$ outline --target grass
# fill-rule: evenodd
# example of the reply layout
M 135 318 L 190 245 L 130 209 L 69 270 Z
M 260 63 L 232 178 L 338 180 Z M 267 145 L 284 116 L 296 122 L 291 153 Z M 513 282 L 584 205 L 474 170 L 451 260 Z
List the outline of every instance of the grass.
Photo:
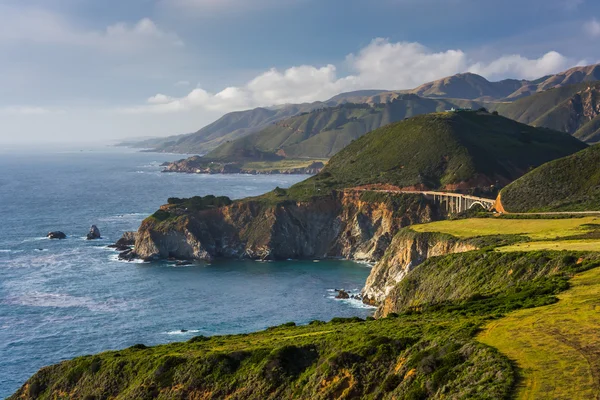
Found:
M 393 102 L 373 105 L 347 103 L 332 107 L 323 108 L 301 114 L 285 119 L 240 139 L 222 145 L 207 155 L 210 157 L 223 160 L 234 160 L 238 154 L 257 151 L 274 153 L 280 151 L 290 158 L 329 158 L 341 150 L 347 145 L 367 133 L 388 124 L 399 121 L 416 115 L 445 110 L 455 106 L 479 108 L 477 104 L 468 101 L 451 99 L 426 99 L 411 95 L 402 95 Z
M 324 164 L 327 162 L 327 159 L 284 159 L 282 160 L 269 162 L 267 161 L 256 161 L 244 163 L 241 168 L 244 170 L 252 170 L 260 172 L 267 172 L 275 170 L 284 170 L 305 168 L 309 166 L 314 163 L 320 162 Z
M 460 220 L 435 222 L 427 224 L 415 225 L 411 227 L 414 231 L 421 232 L 436 232 L 448 234 L 462 238 L 468 238 L 481 236 L 502 235 L 521 235 L 540 240 L 549 239 L 562 238 L 589 233 L 593 228 L 592 224 L 596 224 L 600 223 L 600 217 L 583 217 L 581 218 L 541 219 L 521 219 L 513 218 L 509 219 L 499 218 L 475 218 Z
M 501 192 L 502 205 L 507 212 L 580 211 L 600 211 L 600 154 L 600 145 L 595 145 L 572 155 L 549 162 L 525 175 L 504 188 Z
M 600 252 L 600 240 L 596 239 L 590 239 L 586 240 L 562 240 L 548 241 L 528 242 L 513 244 L 508 246 L 500 247 L 496 250 L 504 252 L 525 251 L 554 250 L 579 251 L 595 251 Z
M 591 399 L 600 397 L 600 385 L 598 372 L 600 368 L 600 343 L 598 339 L 598 328 L 600 321 L 598 294 L 600 290 L 600 269 L 594 269 L 576 276 L 570 281 L 571 289 L 559 295 L 560 302 L 540 308 L 522 310 L 510 314 L 506 317 L 489 323 L 486 328 L 478 337 L 480 342 L 496 348 L 516 362 L 524 379 L 519 384 L 517 398 L 522 399 Z
M 330 159 L 329 163 L 319 175 L 295 186 L 317 186 L 324 189 L 351 187 L 370 184 L 388 184 L 400 187 L 453 188 L 455 184 L 461 184 L 462 189 L 483 188 L 505 184 L 519 177 L 532 167 L 582 149 L 585 145 L 567 134 L 530 127 L 502 117 L 482 112 L 466 112 L 462 113 L 437 113 L 422 115 L 377 129 L 354 141 Z

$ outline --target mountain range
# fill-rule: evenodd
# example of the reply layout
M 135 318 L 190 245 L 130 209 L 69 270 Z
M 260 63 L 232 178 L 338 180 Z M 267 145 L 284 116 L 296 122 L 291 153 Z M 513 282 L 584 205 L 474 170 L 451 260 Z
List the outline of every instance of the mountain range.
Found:
M 447 107 L 486 107 L 522 122 L 535 124 L 574 133 L 595 118 L 587 116 L 574 122 L 570 116 L 579 115 L 584 107 L 589 108 L 589 104 L 578 107 L 575 101 L 570 109 L 568 103 L 536 122 L 536 120 L 551 111 L 550 106 L 556 107 L 600 79 L 600 64 L 582 67 L 576 67 L 560 73 L 543 77 L 532 81 L 508 79 L 497 82 L 491 82 L 481 76 L 471 73 L 459 74 L 428 83 L 411 90 L 400 91 L 364 90 L 339 94 L 324 102 L 286 105 L 269 108 L 260 108 L 226 114 L 218 120 L 194 133 L 125 144 L 134 147 L 146 148 L 150 151 L 206 154 L 220 145 L 258 132 L 262 133 L 249 141 L 260 147 L 267 142 L 272 144 L 266 148 L 272 150 L 278 139 L 264 139 L 269 134 L 279 137 L 281 127 L 303 125 L 306 113 L 348 103 L 379 105 L 395 101 L 405 104 L 395 104 L 394 110 L 405 108 L 406 112 L 394 111 L 387 117 L 382 116 L 380 120 L 388 123 L 418 114 L 439 111 Z M 327 157 L 342 148 L 342 144 L 367 132 L 370 126 L 374 129 L 383 125 L 372 122 L 380 117 L 369 117 L 360 123 L 347 124 L 345 112 L 340 113 L 338 109 L 326 111 L 325 115 L 340 115 L 340 120 L 325 125 L 320 129 L 306 131 L 302 134 L 311 141 L 304 146 L 299 146 L 298 135 L 288 143 L 286 138 L 279 143 L 296 147 L 285 152 L 295 155 Z M 591 141 L 596 140 L 596 122 L 585 128 L 578 137 Z M 335 134 L 330 132 L 327 138 L 312 139 L 314 135 L 333 130 L 341 130 L 341 138 L 334 138 Z M 314 143 L 321 143 L 326 146 L 315 153 L 303 154 L 301 148 L 313 148 Z M 519 109 L 533 105 L 536 109 L 520 115 Z M 589 115 L 599 112 L 595 107 Z M 546 93 L 551 89 L 556 90 L 551 94 Z M 432 103 L 432 98 L 442 103 Z M 526 100 L 534 96 L 536 100 Z M 360 115 L 350 117 L 360 119 Z M 375 113 L 383 110 L 376 108 Z M 327 116 L 316 118 L 322 120 Z

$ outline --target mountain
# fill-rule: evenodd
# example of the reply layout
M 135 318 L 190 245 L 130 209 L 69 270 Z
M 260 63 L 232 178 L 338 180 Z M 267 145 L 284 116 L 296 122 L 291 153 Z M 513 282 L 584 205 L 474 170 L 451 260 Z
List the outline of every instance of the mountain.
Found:
M 532 81 L 508 79 L 497 82 L 491 82 L 481 76 L 471 73 L 459 74 L 425 84 L 408 92 L 424 97 L 439 98 L 455 98 L 485 101 L 513 101 L 530 95 L 550 89 L 583 82 L 587 82 L 600 80 L 600 64 L 573 68 L 564 72 L 548 76 Z
M 506 212 L 560 211 L 600 211 L 600 144 L 593 146 L 569 156 L 549 162 L 535 169 L 509 185 L 502 190 L 500 194 L 501 204 Z
M 312 186 L 323 189 L 351 187 L 374 184 L 381 184 L 404 188 L 467 190 L 508 184 L 533 168 L 551 160 L 568 155 L 585 148 L 585 144 L 567 134 L 542 128 L 535 128 L 500 116 L 482 112 L 437 113 L 422 115 L 377 129 L 354 141 L 332 158 L 320 174 L 291 188 L 295 190 Z
M 583 67 L 577 67 L 561 73 L 548 76 L 532 81 L 508 79 L 498 82 L 491 82 L 480 76 L 472 73 L 464 73 L 427 83 L 411 90 L 392 91 L 380 90 L 363 90 L 339 94 L 324 102 L 296 105 L 292 104 L 266 108 L 260 108 L 227 114 L 215 122 L 194 133 L 175 137 L 168 137 L 158 142 L 129 143 L 130 146 L 143 147 L 152 146 L 152 151 L 205 154 L 221 144 L 261 130 L 278 121 L 320 108 L 331 107 L 346 103 L 379 104 L 390 102 L 408 94 L 415 94 L 421 97 L 436 99 L 447 98 L 476 101 L 499 102 L 511 102 L 551 88 L 584 82 L 600 80 L 600 64 Z M 428 108 L 424 112 L 435 111 Z M 458 100 L 446 100 L 453 103 Z
M 260 131 L 231 142 L 227 142 L 205 156 L 209 159 L 223 161 L 237 161 L 260 155 L 260 159 L 265 159 L 264 155 L 270 153 L 289 158 L 329 158 L 356 139 L 373 130 L 390 123 L 421 114 L 445 110 L 454 107 L 469 107 L 478 108 L 478 104 L 469 101 L 421 98 L 415 95 L 402 95 L 390 103 L 369 105 L 348 103 L 337 106 L 317 110 L 279 121 Z
M 194 133 L 175 137 L 163 138 L 161 142 L 157 143 L 151 151 L 181 153 L 197 153 L 204 154 L 229 140 L 233 140 L 264 128 L 276 121 L 284 119 L 302 112 L 310 111 L 315 108 L 322 107 L 321 103 L 310 103 L 312 104 L 289 105 L 276 108 L 260 108 L 244 111 L 228 113 L 216 121 Z
M 506 117 L 535 126 L 545 127 L 570 133 L 582 140 L 591 143 L 600 141 L 600 82 L 595 81 L 564 86 L 547 90 L 508 104 L 502 104 L 490 105 L 490 109 L 494 109 Z

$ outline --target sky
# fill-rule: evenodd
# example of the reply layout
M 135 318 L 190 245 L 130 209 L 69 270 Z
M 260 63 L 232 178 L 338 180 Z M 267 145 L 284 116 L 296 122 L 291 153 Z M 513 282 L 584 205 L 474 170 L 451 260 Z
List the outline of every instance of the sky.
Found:
M 231 111 L 281 104 L 325 100 L 341 92 L 363 89 L 406 89 L 456 73 L 475 72 L 493 81 L 505 78 L 533 79 L 575 66 L 600 63 L 600 0 L 159 0 L 0 0 L 0 144 L 108 142 L 139 137 L 164 136 L 193 132 Z

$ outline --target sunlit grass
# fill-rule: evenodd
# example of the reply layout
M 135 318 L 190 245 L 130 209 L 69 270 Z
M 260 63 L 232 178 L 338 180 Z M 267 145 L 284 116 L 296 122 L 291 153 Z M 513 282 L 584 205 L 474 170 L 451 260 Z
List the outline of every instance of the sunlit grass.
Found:
M 558 250 L 581 251 L 600 251 L 600 239 L 591 239 L 589 240 L 570 240 L 548 241 L 518 243 L 510 246 L 500 247 L 496 250 L 503 252 L 518 251 Z
M 327 159 L 285 159 L 277 161 L 263 161 L 249 162 L 244 164 L 243 167 L 244 169 L 249 170 L 264 171 L 263 172 L 275 170 L 283 170 L 301 168 L 305 168 L 315 162 L 321 162 L 325 164 L 327 161 Z
M 600 217 L 586 217 L 582 218 L 562 219 L 513 219 L 491 218 L 477 218 L 449 221 L 442 221 L 419 225 L 415 225 L 411 227 L 414 231 L 421 232 L 435 232 L 444 233 L 463 238 L 482 236 L 499 235 L 520 235 L 527 236 L 535 240 L 539 240 L 561 238 L 583 234 L 589 232 L 590 228 L 581 225 L 600 223 Z
M 488 325 L 478 337 L 479 341 L 496 348 L 516 362 L 524 379 L 518 389 L 518 399 L 587 399 L 598 398 L 600 393 L 598 383 L 592 371 L 598 371 L 600 367 L 600 342 L 598 338 L 598 326 L 600 326 L 600 297 L 600 269 L 594 269 L 577 276 L 571 280 L 572 288 L 560 295 L 558 303 L 548 306 L 517 311 Z

